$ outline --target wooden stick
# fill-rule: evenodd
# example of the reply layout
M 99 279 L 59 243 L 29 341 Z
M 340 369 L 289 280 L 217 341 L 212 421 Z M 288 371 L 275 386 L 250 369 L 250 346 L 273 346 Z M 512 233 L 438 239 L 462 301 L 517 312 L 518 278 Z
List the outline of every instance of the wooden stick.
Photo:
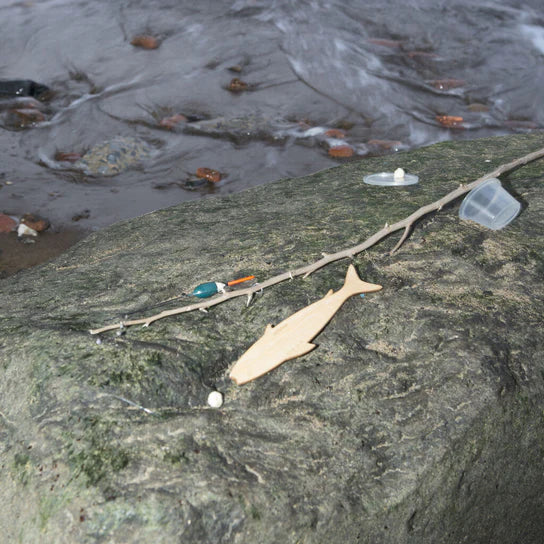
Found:
M 543 148 L 500 166 L 469 184 L 460 186 L 433 203 L 423 206 L 404 219 L 392 225 L 386 225 L 366 240 L 356 246 L 323 256 L 323 258 L 313 263 L 294 270 L 288 271 L 245 289 L 225 293 L 210 300 L 168 310 L 149 317 L 121 322 L 96 329 L 89 330 L 92 335 L 129 326 L 136 325 L 148 326 L 155 321 L 170 316 L 197 310 L 203 310 L 237 297 L 246 296 L 250 298 L 254 293 L 259 292 L 268 287 L 299 276 L 307 277 L 314 272 L 330 263 L 346 258 L 351 258 L 355 255 L 371 247 L 394 232 L 404 229 L 402 237 L 390 253 L 392 254 L 397 251 L 408 237 L 414 223 L 420 218 L 433 211 L 440 211 L 442 207 L 470 191 L 488 179 L 497 177 L 544 156 L 544 148 Z

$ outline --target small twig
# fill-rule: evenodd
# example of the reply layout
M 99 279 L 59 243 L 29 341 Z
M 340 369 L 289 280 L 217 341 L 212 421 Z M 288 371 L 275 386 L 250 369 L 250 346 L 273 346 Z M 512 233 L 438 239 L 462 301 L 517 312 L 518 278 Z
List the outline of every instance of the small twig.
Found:
M 386 223 L 384 227 L 363 242 L 353 247 L 331 254 L 325 254 L 323 258 L 309 265 L 280 274 L 265 281 L 244 289 L 225 293 L 210 300 L 168 310 L 146 318 L 120 322 L 97 329 L 89 330 L 92 335 L 128 326 L 139 325 L 149 326 L 154 321 L 170 316 L 211 307 L 236 297 L 245 296 L 250 297 L 255 293 L 271 286 L 299 276 L 307 277 L 314 272 L 330 263 L 346 258 L 350 258 L 374 245 L 391 234 L 401 229 L 405 229 L 404 234 L 391 252 L 391 254 L 397 251 L 407 238 L 414 223 L 423 216 L 433 211 L 440 210 L 448 203 L 467 193 L 488 179 L 496 177 L 544 156 L 544 148 L 543 148 L 498 167 L 490 173 L 484 175 L 468 185 L 461 185 L 456 189 L 433 203 L 423 206 L 406 218 L 391 225 Z
M 399 240 L 395 247 L 391 250 L 390 255 L 391 255 L 397 251 L 408 237 L 411 231 L 411 225 L 407 225 L 402 236 Z

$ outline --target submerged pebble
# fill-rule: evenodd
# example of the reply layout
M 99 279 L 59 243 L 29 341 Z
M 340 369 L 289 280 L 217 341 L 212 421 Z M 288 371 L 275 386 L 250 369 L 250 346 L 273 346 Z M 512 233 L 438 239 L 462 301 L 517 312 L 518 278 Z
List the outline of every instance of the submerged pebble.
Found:
M 160 126 L 171 130 L 177 125 L 181 123 L 184 123 L 188 121 L 188 119 L 185 115 L 181 114 L 175 114 L 171 116 L 163 118 L 159 123 Z
M 54 156 L 54 160 L 60 162 L 67 162 L 74 163 L 81 159 L 82 157 L 83 156 L 79 153 L 75 152 L 67 152 L 57 151 Z
M 323 134 L 327 137 L 339 139 L 345 139 L 346 135 L 346 133 L 342 130 L 332 128 L 334 129 L 329 129 Z
M 462 123 L 464 119 L 460 116 L 444 115 L 437 115 L 436 120 L 443 126 L 449 128 L 463 128 Z
M 338 145 L 329 148 L 328 153 L 331 157 L 340 158 L 347 158 L 353 156 L 354 152 L 353 146 L 345 145 Z
M 448 78 L 442 79 L 431 80 L 427 82 L 436 89 L 445 91 L 465 86 L 466 82 L 463 80 L 452 78 Z
M 196 176 L 200 178 L 205 179 L 214 183 L 221 181 L 222 177 L 221 172 L 208 168 L 201 167 L 196 170 Z
M 117 136 L 112 139 L 97 145 L 92 148 L 79 160 L 73 165 L 83 170 L 86 174 L 90 175 L 113 176 L 127 169 L 136 165 L 144 159 L 148 158 L 151 153 L 151 148 L 145 141 L 131 137 Z
M 145 49 L 150 50 L 158 48 L 160 44 L 158 40 L 154 37 L 150 35 L 139 35 L 134 37 L 131 41 L 131 45 Z
M 238 78 L 233 78 L 230 82 L 228 86 L 228 90 L 232 92 L 240 92 L 248 90 L 249 86 L 248 83 L 247 83 L 243 81 Z
M 17 227 L 17 222 L 13 218 L 9 216 L 4 214 L 0 214 L 0 233 L 8 233 L 16 229 Z
M 29 107 L 29 108 L 16 109 L 12 111 L 18 119 L 20 126 L 24 127 L 38 123 L 43 122 L 45 118 L 44 114 L 36 108 Z
M 48 229 L 50 225 L 50 223 L 47 219 L 37 216 L 33 214 L 25 214 L 21 219 L 21 223 L 24 224 L 37 232 L 41 232 Z

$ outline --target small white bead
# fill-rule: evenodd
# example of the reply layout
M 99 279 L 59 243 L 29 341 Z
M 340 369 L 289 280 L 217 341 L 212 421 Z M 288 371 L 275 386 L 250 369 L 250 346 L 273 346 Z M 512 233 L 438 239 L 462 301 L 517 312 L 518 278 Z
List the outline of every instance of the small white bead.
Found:
M 394 172 L 394 182 L 403 181 L 405 177 L 405 171 L 401 168 L 397 168 Z
M 209 394 L 207 402 L 209 406 L 213 408 L 219 408 L 222 406 L 223 402 L 223 394 L 218 391 L 213 391 Z

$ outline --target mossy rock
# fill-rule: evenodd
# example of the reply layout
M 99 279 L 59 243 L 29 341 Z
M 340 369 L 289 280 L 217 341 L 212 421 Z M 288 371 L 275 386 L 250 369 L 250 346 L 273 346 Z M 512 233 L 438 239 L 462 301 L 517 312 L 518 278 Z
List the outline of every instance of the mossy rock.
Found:
M 129 317 L 143 317 L 161 310 L 149 307 L 192 289 L 198 283 L 255 274 L 260 281 L 315 261 L 325 254 L 355 245 L 378 230 L 502 164 L 544 146 L 543 134 L 443 143 L 410 152 L 354 162 L 302 178 L 284 180 L 226 197 L 187 203 L 122 222 L 90 236 L 56 260 L 2 281 L 0 302 L 0 526 L 5 542 L 61 542 L 384 543 L 540 543 L 544 529 L 544 330 L 541 319 L 544 314 L 544 162 L 535 162 L 502 177 L 503 185 L 523 204 L 522 213 L 506 228 L 496 232 L 458 218 L 458 201 L 420 220 L 399 252 L 390 255 L 399 233 L 353 258 L 362 279 L 384 286 L 381 292 L 349 299 L 315 341 L 319 346 L 306 356 L 288 362 L 254 382 L 238 388 L 227 377 L 233 363 L 260 336 L 269 322 L 273 324 L 342 285 L 348 262 L 340 261 L 302 278 L 268 288 L 248 306 L 242 297 L 212 308 L 208 313 L 194 312 L 160 320 L 147 327 L 93 336 L 87 330 Z M 419 185 L 390 188 L 364 185 L 362 175 L 399 168 L 420 175 Z M 224 406 L 214 410 L 205 403 L 210 391 L 217 389 L 224 393 Z

